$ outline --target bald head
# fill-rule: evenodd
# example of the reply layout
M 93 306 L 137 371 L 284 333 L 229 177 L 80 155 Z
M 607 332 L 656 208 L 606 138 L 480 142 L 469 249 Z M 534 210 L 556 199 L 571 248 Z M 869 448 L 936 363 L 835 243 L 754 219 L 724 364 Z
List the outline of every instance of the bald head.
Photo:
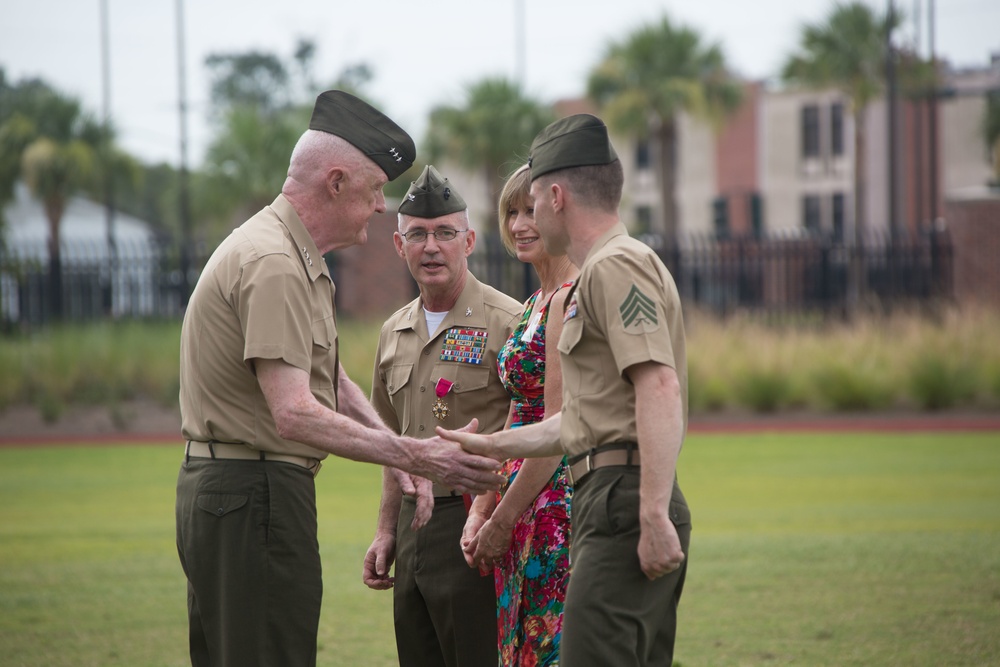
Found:
M 289 181 L 294 181 L 305 186 L 313 186 L 322 184 L 326 173 L 333 167 L 342 167 L 351 171 L 363 168 L 370 162 L 356 147 L 338 136 L 317 130 L 307 130 L 301 136 L 292 152 L 285 187 L 289 187 Z

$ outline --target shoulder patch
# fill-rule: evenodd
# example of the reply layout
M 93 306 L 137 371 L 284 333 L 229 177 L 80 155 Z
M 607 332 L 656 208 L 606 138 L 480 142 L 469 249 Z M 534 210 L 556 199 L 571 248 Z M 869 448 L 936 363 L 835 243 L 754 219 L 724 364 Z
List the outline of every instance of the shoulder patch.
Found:
M 619 307 L 624 330 L 628 333 L 641 333 L 656 330 L 658 326 L 657 309 L 654 302 L 633 284 L 628 294 Z

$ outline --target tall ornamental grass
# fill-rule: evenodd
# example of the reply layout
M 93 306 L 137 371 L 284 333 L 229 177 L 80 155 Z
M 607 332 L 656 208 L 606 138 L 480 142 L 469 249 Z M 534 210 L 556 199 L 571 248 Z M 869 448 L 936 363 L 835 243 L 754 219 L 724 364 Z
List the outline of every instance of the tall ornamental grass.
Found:
M 691 410 L 704 412 L 733 408 L 761 412 L 801 408 L 826 412 L 895 409 L 935 410 L 949 408 L 995 408 L 1000 402 L 1000 346 L 996 343 L 1000 317 L 996 312 L 955 309 L 933 318 L 912 313 L 869 318 L 851 324 L 837 323 L 774 326 L 749 318 L 737 317 L 722 321 L 696 313 L 688 315 L 687 324 Z
M 850 324 L 810 322 L 775 325 L 740 316 L 722 320 L 693 311 L 686 314 L 691 410 L 696 413 L 735 410 L 759 412 L 802 410 L 825 412 L 896 410 L 989 409 L 1000 407 L 1000 345 L 996 344 L 1000 313 L 954 309 L 932 317 L 914 314 L 870 317 Z M 177 406 L 180 322 L 108 322 L 55 327 L 30 335 L 0 340 L 0 409 L 15 404 L 34 404 L 48 421 L 57 421 L 67 406 L 83 404 L 117 407 L 135 398 L 157 401 L 168 407 Z M 341 360 L 348 376 L 369 392 L 380 323 L 342 319 L 338 324 Z

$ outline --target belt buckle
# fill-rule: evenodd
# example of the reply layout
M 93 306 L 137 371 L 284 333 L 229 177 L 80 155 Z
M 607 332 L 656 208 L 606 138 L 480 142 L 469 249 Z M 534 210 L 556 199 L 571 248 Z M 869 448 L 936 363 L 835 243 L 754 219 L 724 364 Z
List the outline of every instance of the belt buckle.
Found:
M 571 484 L 575 485 L 594 469 L 594 457 L 596 453 L 596 448 L 591 448 L 584 457 L 583 461 L 586 464 L 585 469 L 580 475 L 576 475 L 573 470 L 573 466 L 569 466 L 570 480 Z

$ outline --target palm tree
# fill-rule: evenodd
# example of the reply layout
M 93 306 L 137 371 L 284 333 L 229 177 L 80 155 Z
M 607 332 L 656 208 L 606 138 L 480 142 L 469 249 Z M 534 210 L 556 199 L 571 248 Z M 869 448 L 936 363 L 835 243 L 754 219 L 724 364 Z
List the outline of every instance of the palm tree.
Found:
M 552 112 L 544 105 L 527 96 L 519 85 L 504 78 L 488 78 L 467 86 L 465 103 L 462 107 L 440 106 L 432 109 L 426 141 L 431 163 L 446 155 L 454 159 L 463 167 L 480 172 L 492 199 L 490 211 L 495 211 L 496 200 L 507 176 L 514 168 L 526 161 L 531 141 L 553 118 Z M 492 230 L 496 225 L 484 225 L 484 229 Z
M 854 127 L 854 247 L 848 277 L 846 303 L 847 315 L 853 315 L 865 290 L 865 262 L 864 251 L 867 223 L 865 218 L 866 178 L 865 158 L 867 143 L 864 119 L 868 104 L 884 90 L 887 37 L 899 22 L 898 15 L 882 16 L 861 2 L 855 1 L 849 4 L 836 5 L 827 21 L 803 27 L 799 52 L 790 57 L 783 67 L 782 76 L 785 81 L 813 88 L 836 87 L 849 99 Z
M 688 28 L 677 26 L 664 16 L 659 23 L 642 26 L 622 42 L 609 45 L 603 58 L 588 78 L 588 96 L 597 104 L 612 130 L 642 139 L 652 138 L 659 156 L 658 165 L 663 212 L 663 225 L 667 243 L 671 247 L 676 244 L 679 230 L 676 201 L 677 159 L 677 121 L 679 114 L 684 113 L 718 124 L 740 104 L 741 88 L 729 73 L 720 46 L 703 44 L 697 33 Z
M 17 88 L 13 106 L 0 122 L 0 150 L 5 156 L 0 167 L 0 203 L 9 198 L 17 181 L 23 180 L 32 194 L 42 202 L 49 225 L 48 237 L 51 311 L 56 320 L 62 317 L 61 223 L 67 202 L 71 196 L 92 184 L 96 173 L 98 151 L 103 141 L 110 141 L 110 133 L 93 119 L 83 113 L 77 101 L 63 96 L 39 81 L 28 81 Z
M 292 108 L 266 113 L 249 106 L 235 106 L 226 112 L 224 124 L 208 148 L 203 168 L 204 178 L 197 188 L 201 205 L 212 217 L 226 221 L 215 232 L 227 233 L 233 221 L 242 220 L 269 204 L 281 189 L 287 174 L 289 156 L 308 120 L 308 107 Z
M 867 142 L 864 119 L 867 107 L 884 89 L 887 34 L 899 23 L 898 15 L 889 17 L 878 14 L 863 2 L 837 5 L 825 21 L 803 27 L 799 52 L 791 56 L 783 67 L 782 76 L 785 81 L 811 88 L 838 88 L 849 100 L 854 126 L 854 240 L 857 246 L 863 246 L 867 222 L 864 215 L 866 171 L 864 158 Z

